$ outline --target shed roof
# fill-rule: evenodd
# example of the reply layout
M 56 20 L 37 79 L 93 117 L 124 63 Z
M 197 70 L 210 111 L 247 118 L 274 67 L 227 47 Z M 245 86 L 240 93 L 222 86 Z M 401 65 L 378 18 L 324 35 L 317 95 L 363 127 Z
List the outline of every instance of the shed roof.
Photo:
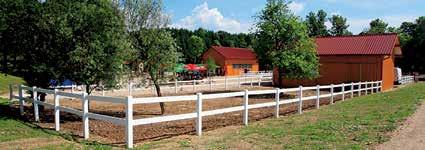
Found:
M 374 34 L 372 35 L 363 35 L 345 36 L 323 37 L 318 37 L 315 41 L 317 45 L 317 51 L 319 55 L 388 55 L 393 53 L 394 48 L 399 47 L 398 38 L 397 34 Z
M 252 49 L 246 48 L 240 48 L 228 47 L 212 46 L 211 48 L 215 50 L 220 54 L 226 59 L 248 59 L 252 60 L 253 59 L 257 59 L 257 57 L 255 53 Z

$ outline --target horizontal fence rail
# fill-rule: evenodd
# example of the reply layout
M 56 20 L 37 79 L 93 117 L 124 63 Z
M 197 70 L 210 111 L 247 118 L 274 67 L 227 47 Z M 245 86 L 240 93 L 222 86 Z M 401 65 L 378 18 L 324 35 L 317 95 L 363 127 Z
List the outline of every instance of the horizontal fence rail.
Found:
M 34 115 L 37 121 L 39 121 L 38 105 L 42 105 L 54 109 L 55 123 L 55 130 L 60 131 L 60 111 L 71 113 L 81 117 L 83 123 L 82 127 L 85 140 L 89 138 L 89 118 L 111 122 L 116 125 L 125 126 L 127 147 L 132 149 L 133 145 L 133 130 L 134 126 L 173 121 L 189 119 L 196 119 L 196 135 L 202 135 L 202 117 L 216 115 L 233 112 L 243 111 L 242 121 L 246 125 L 248 125 L 249 110 L 259 108 L 272 107 L 276 108 L 275 117 L 279 117 L 279 108 L 284 104 L 298 103 L 298 113 L 301 114 L 303 110 L 302 107 L 304 101 L 315 101 L 315 107 L 319 110 L 321 98 L 330 98 L 330 104 L 334 104 L 334 97 L 341 95 L 344 102 L 346 95 L 351 97 L 377 93 L 382 90 L 382 81 L 371 81 L 373 82 L 341 83 L 343 84 L 320 85 L 308 87 L 287 88 L 283 89 L 261 90 L 250 91 L 246 90 L 239 92 L 233 92 L 214 94 L 206 94 L 198 93 L 195 95 L 171 96 L 165 97 L 155 97 L 133 98 L 131 95 L 124 98 L 101 96 L 92 96 L 85 93 L 69 93 L 56 90 L 51 90 L 34 87 L 29 87 L 21 85 L 15 86 L 10 84 L 10 100 L 18 99 L 19 103 L 20 114 L 24 116 L 24 103 L 29 102 L 34 104 Z M 147 104 L 165 102 L 178 102 L 181 101 L 196 101 L 196 111 L 191 113 L 154 117 L 137 119 L 133 119 L 133 105 L 140 104 Z M 117 104 L 123 104 L 126 106 L 125 110 L 126 114 L 125 118 L 120 118 L 101 114 L 97 114 L 88 110 L 88 101 L 107 102 Z M 212 110 L 203 111 L 202 105 L 204 101 L 219 100 L 225 98 L 231 98 L 234 97 L 239 97 L 243 99 L 242 106 L 237 106 Z M 54 98 L 54 104 L 40 101 L 38 97 L 32 98 L 24 96 L 24 91 L 28 91 L 35 94 L 40 93 L 51 94 Z M 73 98 L 82 101 L 81 109 L 78 109 L 61 106 L 60 103 L 63 97 Z M 249 97 L 255 95 L 274 95 L 274 101 L 254 104 L 249 104 Z M 297 93 L 296 98 L 283 99 L 279 96 L 283 93 L 291 93 L 289 92 Z M 307 96 L 303 95 L 303 91 L 315 91 L 317 95 Z M 17 97 L 13 92 L 14 87 L 18 89 Z M 322 90 L 329 90 L 331 93 L 323 93 Z M 342 89 L 335 93 L 335 88 Z
M 414 76 L 403 76 L 397 81 L 401 84 L 405 84 L 412 83 L 414 82 Z

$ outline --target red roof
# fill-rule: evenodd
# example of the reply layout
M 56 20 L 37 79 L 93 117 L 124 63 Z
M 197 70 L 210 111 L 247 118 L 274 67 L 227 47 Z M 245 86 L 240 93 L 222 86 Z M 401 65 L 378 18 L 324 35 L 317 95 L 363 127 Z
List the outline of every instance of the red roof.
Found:
M 320 37 L 316 38 L 317 49 L 318 55 L 362 55 L 366 54 L 373 55 L 383 55 L 392 54 L 394 48 L 398 46 L 398 38 L 397 34 L 376 34 L 374 35 L 365 35 L 347 36 L 325 37 Z
M 224 59 L 257 59 L 257 57 L 255 53 L 252 49 L 246 48 L 240 48 L 228 47 L 212 46 L 212 48 L 218 52 L 220 54 L 226 58 Z

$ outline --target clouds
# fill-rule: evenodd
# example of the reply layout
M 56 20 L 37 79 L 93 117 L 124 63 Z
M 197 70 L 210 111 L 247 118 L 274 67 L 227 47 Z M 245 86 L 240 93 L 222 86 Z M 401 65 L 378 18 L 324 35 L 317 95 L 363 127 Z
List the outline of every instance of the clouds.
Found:
M 303 11 L 305 6 L 305 4 L 303 3 L 299 3 L 294 1 L 292 2 L 289 4 L 288 3 L 288 8 L 293 12 L 296 14 L 297 14 Z
M 171 27 L 180 28 L 195 29 L 200 27 L 212 30 L 221 30 L 233 33 L 248 32 L 250 25 L 249 23 L 242 23 L 238 20 L 226 17 L 217 9 L 219 8 L 209 8 L 207 2 L 205 2 L 200 5 L 196 6 L 192 11 L 192 14 L 183 18 L 179 20 L 175 23 L 171 25 Z
M 387 16 L 379 17 L 379 19 L 381 19 L 388 24 L 389 27 L 397 27 L 401 25 L 403 21 L 404 22 L 410 22 L 414 21 L 417 17 L 418 16 L 406 16 L 398 15 L 394 15 L 392 16 Z M 378 18 L 358 19 L 352 19 L 348 18 L 347 21 L 350 26 L 349 29 L 350 30 L 354 33 L 356 34 L 361 32 L 369 27 L 369 23 L 373 20 Z

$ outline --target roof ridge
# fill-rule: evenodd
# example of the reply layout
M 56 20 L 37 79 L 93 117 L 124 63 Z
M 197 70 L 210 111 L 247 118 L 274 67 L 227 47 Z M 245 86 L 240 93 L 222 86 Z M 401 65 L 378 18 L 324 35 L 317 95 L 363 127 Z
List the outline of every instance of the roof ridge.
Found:
M 361 34 L 357 35 L 346 35 L 330 36 L 319 36 L 315 38 L 336 38 L 351 37 L 359 37 L 374 36 L 379 36 L 394 35 L 398 35 L 398 33 L 378 33 L 374 34 L 365 34 L 359 35 Z

